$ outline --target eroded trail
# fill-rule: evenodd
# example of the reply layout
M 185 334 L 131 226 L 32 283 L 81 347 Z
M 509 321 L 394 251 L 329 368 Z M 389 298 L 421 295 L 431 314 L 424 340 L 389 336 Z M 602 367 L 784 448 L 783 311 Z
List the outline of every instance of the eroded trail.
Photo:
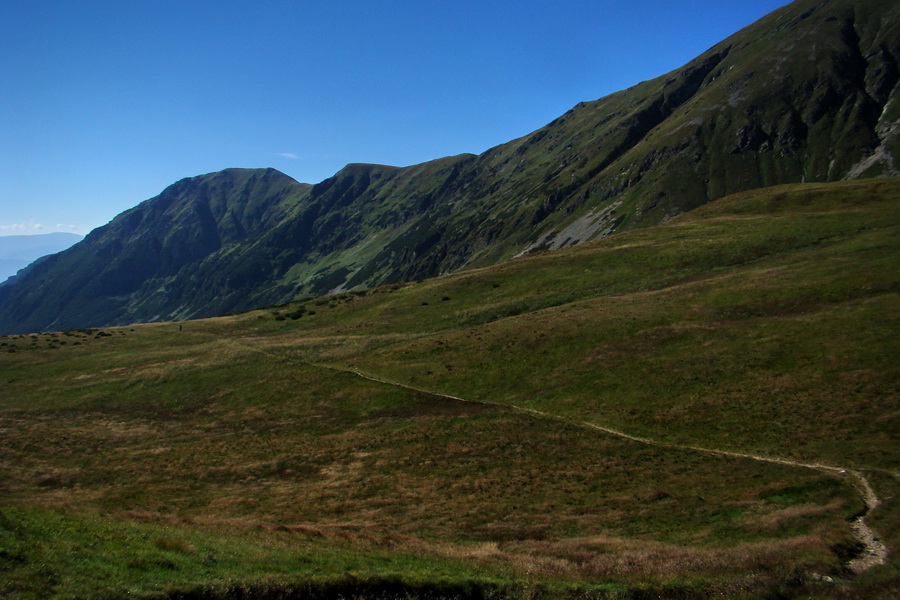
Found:
M 861 472 L 844 467 L 817 463 L 808 463 L 782 458 L 757 455 L 660 441 L 628 434 L 624 432 L 587 421 L 573 420 L 539 410 L 511 405 L 478 400 L 471 400 L 406 384 L 388 379 L 367 374 L 355 368 L 316 363 L 286 357 L 233 340 L 243 346 L 283 361 L 296 362 L 311 366 L 349 374 L 377 383 L 455 401 L 503 407 L 542 418 L 575 424 L 629 440 L 657 447 L 688 450 L 709 454 L 778 464 L 821 471 L 847 480 L 863 500 L 865 507 L 863 513 L 850 522 L 850 527 L 859 543 L 864 547 L 861 554 L 847 563 L 847 568 L 856 574 L 886 563 L 888 549 L 866 522 L 866 517 L 880 505 L 880 501 L 867 479 Z
M 887 548 L 865 521 L 865 517 L 881 503 L 864 474 L 858 471 L 841 467 L 816 463 L 807 463 L 781 458 L 756 455 L 688 445 L 679 445 L 632 436 L 622 432 L 581 420 L 582 425 L 614 435 L 655 446 L 694 450 L 703 453 L 754 460 L 828 472 L 851 480 L 851 485 L 859 493 L 865 504 L 864 513 L 849 523 L 856 538 L 864 547 L 861 555 L 848 563 L 848 568 L 855 573 L 860 573 L 871 568 L 885 563 L 888 552 Z M 548 416 L 540 411 L 530 411 Z
M 586 421 L 573 421 L 579 425 L 607 433 L 615 436 L 658 447 L 692 450 L 703 453 L 818 470 L 849 479 L 852 487 L 859 493 L 865 504 L 865 512 L 850 522 L 851 530 L 864 548 L 860 556 L 849 561 L 847 567 L 856 574 L 886 563 L 888 551 L 877 535 L 865 521 L 866 516 L 879 505 L 880 501 L 865 476 L 858 471 L 843 467 L 816 463 L 807 463 L 783 458 L 763 456 L 688 445 L 674 444 L 631 435 L 627 433 Z M 482 404 L 494 404 L 489 402 L 467 400 L 463 398 L 419 388 L 402 383 L 370 375 L 353 368 L 342 368 L 329 365 L 315 365 L 321 367 L 353 374 L 374 382 L 397 387 L 461 402 L 476 402 Z M 503 404 L 496 404 L 498 406 L 505 406 L 521 412 L 559 421 L 574 422 L 562 417 L 538 410 Z

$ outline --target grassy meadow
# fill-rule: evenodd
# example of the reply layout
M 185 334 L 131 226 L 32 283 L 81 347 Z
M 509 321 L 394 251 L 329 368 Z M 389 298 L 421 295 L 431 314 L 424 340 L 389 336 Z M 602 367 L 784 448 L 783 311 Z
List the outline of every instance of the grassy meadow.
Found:
M 847 521 L 866 510 L 856 482 L 846 474 L 703 452 L 697 447 L 821 464 L 864 473 L 883 503 L 866 519 L 891 549 L 900 548 L 897 418 L 900 344 L 900 179 L 783 187 L 729 196 L 659 227 L 426 281 L 351 292 L 207 320 L 9 336 L 0 340 L 0 598 L 394 598 L 891 597 L 900 588 L 900 563 L 892 552 L 886 564 L 855 575 L 845 565 L 860 550 Z M 592 427 L 607 427 L 654 443 L 631 439 Z

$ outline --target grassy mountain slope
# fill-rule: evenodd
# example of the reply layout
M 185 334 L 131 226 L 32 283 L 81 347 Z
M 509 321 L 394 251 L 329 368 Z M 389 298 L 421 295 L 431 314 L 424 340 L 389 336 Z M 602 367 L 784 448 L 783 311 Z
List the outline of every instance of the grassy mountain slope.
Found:
M 48 233 L 50 234 L 0 236 L 0 286 L 4 283 L 7 278 L 15 276 L 18 271 L 41 257 L 64 250 L 80 240 L 82 236 L 70 233 L 60 232 Z
M 900 8 L 888 0 L 797 0 L 722 42 L 680 69 L 593 102 L 583 103 L 538 131 L 475 156 L 463 154 L 405 168 L 353 164 L 316 186 L 306 187 L 278 178 L 282 187 L 257 186 L 231 200 L 273 207 L 265 220 L 238 237 L 217 242 L 204 212 L 189 208 L 202 203 L 211 174 L 141 205 L 142 224 L 152 235 L 129 226 L 131 211 L 97 232 L 80 248 L 0 294 L 0 331 L 11 332 L 204 316 L 336 291 L 425 278 L 463 268 L 493 264 L 530 251 L 563 247 L 629 229 L 653 225 L 730 193 L 774 184 L 896 174 L 900 109 Z M 142 255 L 155 253 L 165 237 L 164 251 L 181 262 L 145 265 Z M 254 177 L 277 178 L 271 170 Z M 171 208 L 151 211 L 155 202 Z M 101 272 L 102 286 L 92 281 Z
M 4 329 L 28 331 L 104 323 L 121 323 L 198 313 L 213 314 L 223 306 L 230 306 L 227 296 L 194 297 L 190 291 L 195 282 L 190 271 L 212 256 L 225 255 L 281 220 L 308 187 L 275 170 L 230 169 L 222 172 L 183 180 L 169 187 L 159 196 L 121 214 L 108 224 L 91 232 L 83 241 L 37 265 L 13 284 L 0 289 Z M 227 272 L 232 273 L 237 266 L 233 264 Z
M 2 339 L 0 418 L 5 442 L 0 449 L 0 594 L 10 597 L 238 597 L 249 588 L 264 598 L 306 589 L 324 596 L 408 593 L 416 597 L 794 597 L 892 597 L 900 587 L 897 430 L 897 316 L 900 312 L 900 179 L 787 186 L 732 195 L 661 226 L 417 283 L 394 285 L 185 324 L 161 324 L 9 337 Z M 751 453 L 853 469 L 866 476 L 883 503 L 867 518 L 892 551 L 887 564 L 854 576 L 844 567 L 858 549 L 846 520 L 865 510 L 855 480 L 846 474 L 702 452 L 685 446 Z M 608 427 L 652 440 L 650 445 L 591 427 Z

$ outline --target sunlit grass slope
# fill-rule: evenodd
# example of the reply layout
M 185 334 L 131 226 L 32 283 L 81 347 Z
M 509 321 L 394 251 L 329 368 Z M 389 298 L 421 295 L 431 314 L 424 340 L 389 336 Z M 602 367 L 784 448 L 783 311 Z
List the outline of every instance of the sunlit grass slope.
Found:
M 489 597 L 787 595 L 891 597 L 898 579 L 897 561 L 854 578 L 843 568 L 856 547 L 846 520 L 864 509 L 850 478 L 810 469 L 709 454 L 682 446 L 728 450 L 852 468 L 866 474 L 884 503 L 869 519 L 891 548 L 899 548 L 897 494 L 898 275 L 900 271 L 900 180 L 773 188 L 729 197 L 660 227 L 438 279 L 319 299 L 243 314 L 192 322 L 13 336 L 0 340 L 0 503 L 0 596 L 17 597 L 236 597 L 250 589 L 261 597 Z M 588 427 L 591 423 L 666 444 L 647 444 Z M 350 369 L 409 388 L 363 379 Z M 816 574 L 838 579 L 834 585 L 817 582 Z

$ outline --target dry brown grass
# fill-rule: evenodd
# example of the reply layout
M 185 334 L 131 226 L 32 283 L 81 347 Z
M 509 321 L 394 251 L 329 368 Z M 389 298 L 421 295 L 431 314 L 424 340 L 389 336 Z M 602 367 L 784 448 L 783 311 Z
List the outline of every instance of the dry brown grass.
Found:
M 531 542 L 510 544 L 502 548 L 500 556 L 521 571 L 541 575 L 586 578 L 664 578 L 676 576 L 748 573 L 777 569 L 789 561 L 796 566 L 803 562 L 801 557 L 827 556 L 829 549 L 820 537 L 813 536 L 800 536 L 783 540 L 752 543 L 725 548 L 699 548 L 617 538 L 594 538 L 590 540 L 567 540 L 563 542 Z
M 839 499 L 833 501 L 823 505 L 805 505 L 788 507 L 783 509 L 774 511 L 761 516 L 757 516 L 747 519 L 747 525 L 750 527 L 756 527 L 762 530 L 776 530 L 782 528 L 789 522 L 806 517 L 825 515 L 830 512 L 839 512 L 845 508 L 845 502 Z

